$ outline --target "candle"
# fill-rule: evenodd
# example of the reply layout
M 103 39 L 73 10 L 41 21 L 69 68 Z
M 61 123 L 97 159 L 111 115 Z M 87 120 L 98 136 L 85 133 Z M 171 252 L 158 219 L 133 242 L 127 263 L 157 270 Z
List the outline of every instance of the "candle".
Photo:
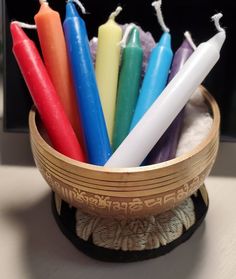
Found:
M 122 30 L 120 26 L 115 22 L 115 17 L 119 14 L 122 9 L 121 7 L 118 7 L 116 11 L 111 14 L 107 22 L 99 27 L 98 34 L 98 44 L 96 58 L 95 69 L 97 82 L 102 105 L 110 141 L 111 141 L 112 137 L 114 123 L 115 109 L 117 88 L 119 67 L 120 61 L 120 42 L 122 38 Z
M 147 68 L 141 88 L 134 114 L 131 123 L 130 129 L 131 131 L 138 122 L 156 99 L 162 92 L 166 85 L 173 55 L 171 48 L 171 37 L 169 33 L 169 29 L 165 26 L 164 22 L 159 20 L 161 26 L 164 32 L 161 38 L 152 51 L 148 63 Z M 160 9 L 161 0 L 152 4 L 157 8 L 155 9 Z M 161 12 L 158 10 L 158 19 L 160 16 Z
M 55 149 L 65 155 L 73 159 L 84 161 L 84 155 L 82 150 L 71 125 L 65 113 L 62 105 L 45 67 L 37 50 L 34 43 L 29 39 L 25 33 L 17 23 L 11 22 L 10 28 L 13 41 L 13 52 L 20 68 L 22 74 L 24 78 L 34 102 L 35 105 L 39 113 L 48 135 Z
M 177 147 L 181 129 L 182 122 L 184 115 L 184 110 L 181 111 L 157 143 L 153 148 L 145 160 L 145 165 L 158 163 L 169 160 L 175 157 Z M 183 66 L 184 64 L 193 52 L 193 49 L 189 43 L 189 42 L 186 38 L 181 45 L 175 53 L 172 65 L 170 74 L 168 80 L 169 83 L 177 73 Z
M 132 167 L 139 166 L 150 151 L 174 119 L 182 109 L 188 100 L 207 75 L 218 60 L 220 56 L 220 50 L 225 40 L 225 31 L 218 29 L 220 31 L 217 34 L 207 41 L 199 45 L 180 70 L 166 87 L 159 98 L 157 99 L 143 117 L 113 154 L 105 165 L 108 167 Z
M 108 159 L 111 153 L 111 149 L 105 123 L 96 82 L 94 70 L 90 52 L 87 33 L 84 21 L 79 15 L 73 2 L 68 1 L 66 5 L 66 16 L 63 24 L 70 63 L 72 71 L 72 76 L 74 83 L 77 99 L 77 104 L 79 108 L 82 127 L 85 138 L 85 142 L 88 156 L 89 162 L 96 165 L 103 165 Z
M 131 31 L 129 39 L 122 53 L 122 60 L 120 73 L 119 77 L 117 99 L 117 100 L 114 129 L 112 142 L 114 151 L 117 148 L 127 135 L 128 133 L 136 102 L 139 90 L 141 75 L 142 64 L 143 56 L 143 51 L 141 45 L 139 33 L 138 29 L 135 26 Z
M 49 7 L 48 3 L 40 0 L 41 4 L 39 12 L 35 15 L 34 19 L 37 27 L 37 31 L 43 56 L 46 68 L 52 81 L 57 93 L 59 96 L 65 111 L 81 144 L 83 142 L 82 138 L 83 139 L 79 120 L 79 116 L 77 110 L 75 93 L 73 88 L 71 75 L 68 60 L 64 35 L 59 13 L 53 10 Z

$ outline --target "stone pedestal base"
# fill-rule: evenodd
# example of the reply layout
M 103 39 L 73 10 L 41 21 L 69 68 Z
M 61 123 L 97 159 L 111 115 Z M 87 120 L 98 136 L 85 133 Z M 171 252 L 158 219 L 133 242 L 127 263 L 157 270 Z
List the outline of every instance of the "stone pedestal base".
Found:
M 89 256 L 99 260 L 117 262 L 127 262 L 138 261 L 156 257 L 166 254 L 185 241 L 189 239 L 205 218 L 208 208 L 208 196 L 204 184 L 196 193 L 175 208 L 155 216 L 150 216 L 142 219 L 122 220 L 103 218 L 89 215 L 61 200 L 53 193 L 52 198 L 52 207 L 53 213 L 58 225 L 65 236 L 80 250 Z

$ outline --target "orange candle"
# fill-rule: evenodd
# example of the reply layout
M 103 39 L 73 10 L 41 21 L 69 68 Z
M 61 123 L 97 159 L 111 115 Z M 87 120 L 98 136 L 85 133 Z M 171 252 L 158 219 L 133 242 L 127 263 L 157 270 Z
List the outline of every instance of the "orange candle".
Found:
M 78 138 L 83 147 L 83 139 L 78 110 L 76 104 L 76 96 L 74 91 L 67 53 L 65 40 L 63 30 L 59 13 L 50 8 L 47 1 L 40 1 L 41 5 L 39 11 L 34 18 L 37 28 L 38 35 L 43 56 L 46 67 L 53 84 L 59 96 L 65 111 Z

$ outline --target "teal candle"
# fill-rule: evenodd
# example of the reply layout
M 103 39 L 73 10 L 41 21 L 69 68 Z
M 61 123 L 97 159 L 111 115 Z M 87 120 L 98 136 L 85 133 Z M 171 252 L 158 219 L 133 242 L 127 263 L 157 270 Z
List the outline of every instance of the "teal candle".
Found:
M 172 60 L 173 54 L 171 47 L 171 37 L 169 32 L 164 32 L 160 40 L 152 51 L 150 57 L 140 92 L 140 93 L 135 110 L 132 120 L 130 130 L 132 130 L 145 113 L 161 93 L 165 87 L 167 82 L 169 72 Z
M 114 151 L 116 149 L 128 134 L 138 95 L 141 77 L 141 72 L 143 56 L 143 50 L 141 44 L 139 31 L 135 26 L 131 32 L 126 46 L 123 51 L 122 58 L 121 68 L 119 78 L 115 119 L 112 143 Z

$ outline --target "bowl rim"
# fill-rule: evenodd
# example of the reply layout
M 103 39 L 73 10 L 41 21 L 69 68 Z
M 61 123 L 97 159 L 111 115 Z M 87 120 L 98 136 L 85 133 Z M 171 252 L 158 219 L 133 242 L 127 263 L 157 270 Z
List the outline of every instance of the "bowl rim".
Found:
M 196 154 L 200 152 L 212 141 L 219 126 L 220 122 L 220 111 L 217 102 L 209 92 L 204 86 L 200 85 L 198 89 L 202 94 L 207 102 L 211 110 L 213 118 L 212 126 L 207 136 L 201 143 L 196 146 L 190 151 L 173 159 L 160 163 L 147 166 L 117 168 L 93 165 L 88 163 L 78 161 L 70 158 L 62 154 L 49 145 L 44 139 L 41 135 L 37 127 L 36 120 L 36 112 L 37 110 L 35 106 L 32 107 L 29 113 L 29 125 L 30 131 L 34 133 L 34 136 L 39 144 L 50 154 L 60 160 L 67 164 L 73 165 L 75 167 L 85 168 L 89 171 L 96 171 L 107 173 L 107 172 L 112 173 L 133 173 L 151 171 L 168 167 L 182 162 Z

